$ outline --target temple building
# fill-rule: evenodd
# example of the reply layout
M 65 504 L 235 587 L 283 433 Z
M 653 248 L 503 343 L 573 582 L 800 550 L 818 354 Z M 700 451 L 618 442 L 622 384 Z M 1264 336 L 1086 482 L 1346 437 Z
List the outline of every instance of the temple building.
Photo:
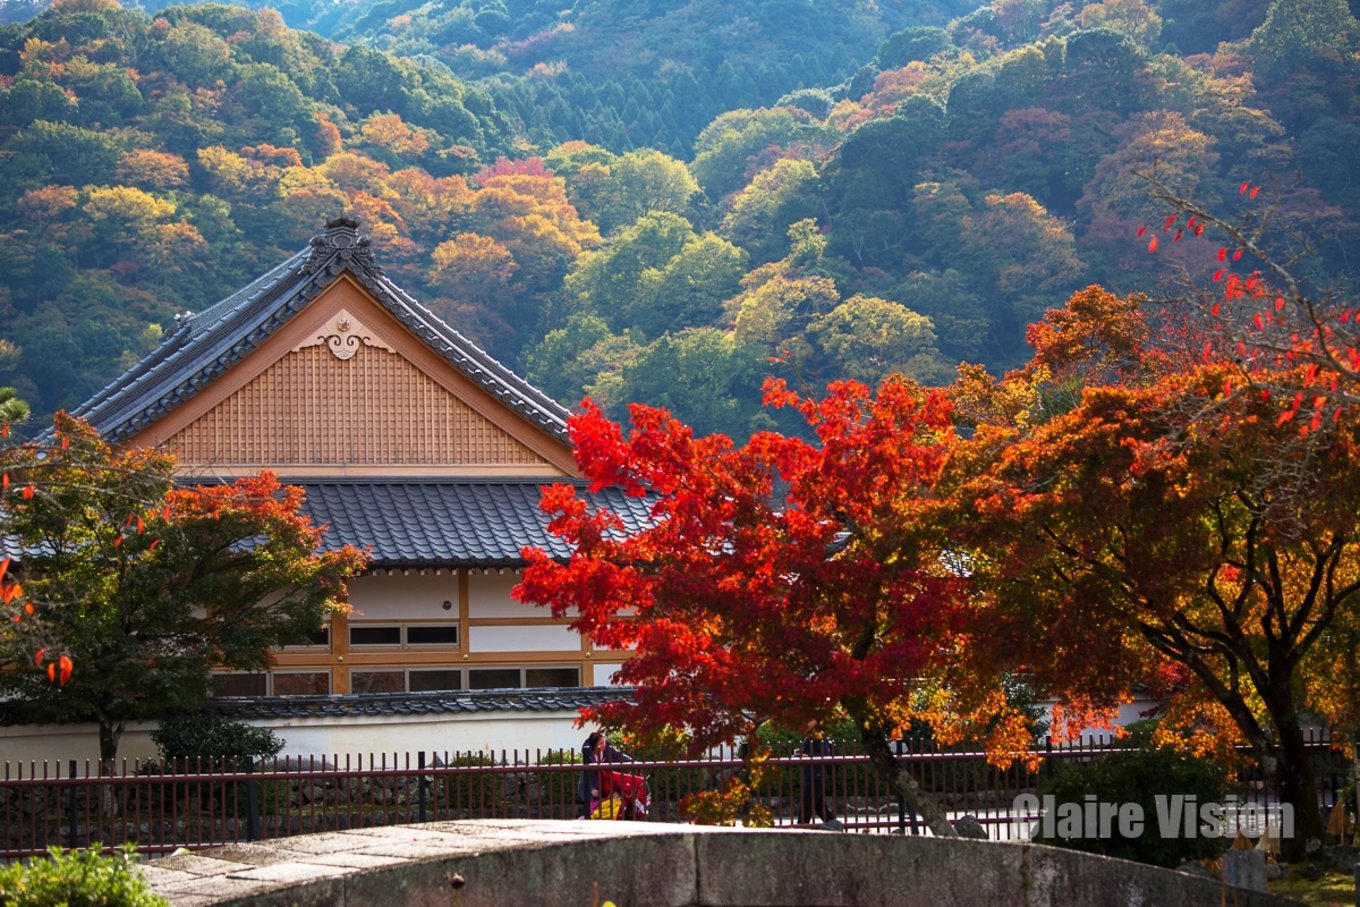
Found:
M 625 655 L 596 648 L 546 611 L 515 602 L 510 595 L 526 544 L 567 553 L 549 534 L 538 501 L 543 483 L 581 482 L 567 435 L 567 411 L 452 329 L 387 278 L 354 219 L 335 220 L 303 250 L 205 311 L 184 314 L 161 346 L 74 411 L 114 444 L 161 446 L 175 453 L 184 482 L 218 482 L 268 469 L 306 490 L 306 511 L 325 528 L 326 545 L 352 544 L 371 553 L 370 571 L 348 583 L 353 614 L 335 617 L 305 646 L 282 649 L 268 673 L 220 673 L 220 697 L 270 697 L 605 686 Z M 619 494 L 608 505 L 642 520 L 638 504 Z

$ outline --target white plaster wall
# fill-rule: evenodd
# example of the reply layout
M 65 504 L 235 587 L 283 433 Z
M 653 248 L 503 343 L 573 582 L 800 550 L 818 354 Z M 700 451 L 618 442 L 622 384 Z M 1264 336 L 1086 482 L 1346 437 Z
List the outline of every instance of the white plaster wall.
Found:
M 249 721 L 253 725 L 269 728 L 286 743 L 279 756 L 326 758 L 391 754 L 398 764 L 410 753 L 411 764 L 417 764 L 416 752 L 534 750 L 579 748 L 590 729 L 575 729 L 576 712 L 504 712 L 392 717 L 376 721 L 371 719 L 299 718 Z M 37 763 L 39 775 L 46 760 L 52 773 L 65 774 L 67 760 L 98 762 L 98 727 L 93 724 L 56 725 L 19 725 L 0 728 L 0 772 L 5 762 Z M 119 762 L 158 757 L 150 739 L 155 723 L 128 726 L 119 748 Z
M 519 571 L 508 570 L 504 573 L 495 572 L 487 573 L 473 570 L 469 576 L 469 616 L 473 618 L 533 618 L 550 616 L 550 610 L 518 602 L 511 597 L 511 591 L 521 578 Z
M 459 589 L 457 575 L 451 571 L 443 573 L 379 575 L 360 576 L 347 581 L 350 602 L 356 612 L 351 616 L 354 621 L 433 619 L 449 620 L 458 618 Z M 451 608 L 443 609 L 443 602 L 450 602 Z
M 533 625 L 524 627 L 480 626 L 469 627 L 467 651 L 480 653 L 493 652 L 550 652 L 579 653 L 581 644 L 579 635 L 567 627 L 559 625 Z

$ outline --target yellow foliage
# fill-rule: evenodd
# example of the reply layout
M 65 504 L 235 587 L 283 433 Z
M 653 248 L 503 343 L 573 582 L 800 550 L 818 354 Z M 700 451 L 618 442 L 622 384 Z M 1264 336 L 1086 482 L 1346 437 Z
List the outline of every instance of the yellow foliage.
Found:
M 198 162 L 208 176 L 210 184 L 217 193 L 226 196 L 235 196 L 244 195 L 250 188 L 259 168 L 253 165 L 242 156 L 228 150 L 221 146 L 212 146 L 197 150 Z
M 425 153 L 430 147 L 430 141 L 425 130 L 417 130 L 406 124 L 398 114 L 392 113 L 371 115 L 361 126 L 360 135 L 364 141 L 403 156 L 418 156 Z
M 97 222 L 112 220 L 125 223 L 137 229 L 148 229 L 156 223 L 172 216 L 177 212 L 174 204 L 135 187 L 125 186 L 110 187 L 96 187 L 88 191 L 84 209 L 91 219 Z
M 147 149 L 133 149 L 123 154 L 114 173 L 121 182 L 161 190 L 178 188 L 187 184 L 189 176 L 188 164 L 180 157 L 171 153 Z

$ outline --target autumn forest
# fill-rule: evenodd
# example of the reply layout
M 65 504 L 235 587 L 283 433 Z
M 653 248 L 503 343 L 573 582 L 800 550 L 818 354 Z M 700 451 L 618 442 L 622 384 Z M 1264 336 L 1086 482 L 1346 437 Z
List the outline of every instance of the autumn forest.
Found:
M 1279 200 L 1278 222 L 1305 225 L 1317 248 L 1305 265 L 1321 283 L 1345 277 L 1360 226 L 1360 123 L 1355 12 L 1342 0 L 1108 0 L 1086 4 L 1045 0 L 726 3 L 514 0 L 284 2 L 275 9 L 211 4 L 140 8 L 107 0 L 58 0 L 49 8 L 8 0 L 0 33 L 0 313 L 0 376 L 41 415 L 79 402 L 156 345 L 180 312 L 201 310 L 294 250 L 341 211 L 360 215 L 390 275 L 459 330 L 569 405 L 588 395 L 615 416 L 629 400 L 668 407 L 697 428 L 744 437 L 773 418 L 759 406 L 761 380 L 772 374 L 811 389 L 843 376 L 873 383 L 893 372 L 944 385 L 965 360 L 999 373 L 1028 359 L 1024 327 L 1086 285 L 1174 296 L 1181 276 L 1208 274 L 1212 249 L 1150 256 L 1134 231 L 1163 210 L 1145 176 L 1213 210 L 1230 210 L 1242 179 L 1264 185 Z
M 980 739 L 997 761 L 1033 758 L 1034 727 L 1008 685 L 1018 679 L 1054 702 L 1053 732 L 1087 728 L 1138 686 L 1162 702 L 1158 741 L 1232 762 L 1246 752 L 1271 767 L 1279 799 L 1298 805 L 1299 847 L 1325 829 L 1304 729 L 1327 726 L 1360 777 L 1360 418 L 1360 347 L 1353 271 L 1360 245 L 1360 0 L 750 0 L 379 0 L 289 0 L 270 6 L 86 0 L 0 0 L 0 418 L 17 396 L 33 406 L 32 432 L 156 348 L 183 313 L 201 311 L 301 248 L 336 215 L 359 216 L 385 272 L 443 319 L 575 411 L 568 428 L 583 477 L 651 501 L 652 524 L 633 533 L 566 483 L 543 491 L 568 559 L 528 549 L 516 595 L 631 656 L 616 675 L 636 697 L 600 705 L 586 716 L 658 740 L 683 726 L 693 748 L 837 715 L 850 720 L 874 764 L 937 834 L 954 833 L 896 761 L 889 739 L 923 725 L 943 744 Z M 12 444 L 0 496 L 19 528 L 59 495 L 16 470 L 60 465 L 70 444 L 104 462 L 116 452 L 59 414 L 53 451 Z M 102 525 L 118 557 L 177 566 L 143 527 L 173 528 L 170 507 Z M 47 646 L 19 652 L 61 690 L 80 686 L 81 659 Z M 103 471 L 114 500 L 125 501 L 122 468 Z M 54 487 L 82 508 L 83 477 Z M 42 613 L 29 603 L 11 622 L 41 628 Z M 254 489 L 261 507 L 282 494 L 267 482 Z M 221 523 L 206 497 L 187 512 Z

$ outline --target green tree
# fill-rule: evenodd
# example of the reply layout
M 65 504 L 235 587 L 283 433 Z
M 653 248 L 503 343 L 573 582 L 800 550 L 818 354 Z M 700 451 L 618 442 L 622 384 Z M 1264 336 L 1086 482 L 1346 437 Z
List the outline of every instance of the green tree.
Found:
M 794 107 L 781 107 L 776 109 L 734 110 L 717 117 L 700 135 L 696 142 L 696 155 L 689 168 L 710 199 L 717 201 L 738 190 L 749 180 L 748 170 L 750 159 L 771 148 L 787 148 L 799 142 L 809 143 L 821 141 L 831 144 L 831 133 L 804 111 Z
M 1274 0 L 1263 23 L 1252 33 L 1249 46 L 1262 72 L 1277 75 L 1307 64 L 1320 54 L 1329 53 L 1344 55 L 1354 50 L 1356 42 L 1360 37 L 1360 26 L 1346 0 Z
M 666 335 L 641 351 L 633 362 L 623 367 L 621 375 L 627 401 L 645 400 L 654 402 L 678 414 L 698 432 L 722 431 L 745 437 L 761 425 L 758 390 L 764 363 L 759 348 L 740 343 L 729 333 L 713 328 L 696 328 L 677 335 Z
M 722 314 L 724 301 L 737 294 L 749 258 L 744 251 L 713 233 L 705 233 L 686 242 L 682 249 L 661 267 L 648 268 L 642 272 L 633 303 L 624 308 L 625 317 L 647 337 L 654 337 L 669 331 L 714 324 Z
M 102 760 L 114 759 L 125 723 L 199 708 L 210 694 L 212 666 L 257 670 L 267 667 L 271 647 L 303 641 L 344 598 L 344 579 L 361 565 L 365 556 L 352 549 L 320 553 L 320 533 L 300 511 L 302 491 L 284 487 L 269 473 L 213 487 L 175 488 L 173 457 L 148 449 L 115 450 L 85 423 L 59 412 L 48 444 L 15 446 L 5 451 L 4 531 L 22 547 L 23 592 L 34 614 L 13 624 L 0 640 L 0 692 L 15 699 L 28 717 L 39 722 L 96 721 Z M 60 684 L 52 682 L 58 662 L 63 668 Z
M 525 354 L 525 377 L 556 399 L 566 402 L 579 400 L 585 394 L 605 397 L 607 402 L 613 402 L 614 394 L 607 392 L 602 395 L 594 389 L 603 377 L 607 381 L 618 374 L 624 365 L 636 355 L 637 348 L 629 338 L 611 333 L 604 319 L 590 312 L 576 312 L 568 317 L 564 326 L 550 331 Z
M 820 207 L 816 192 L 818 178 L 812 162 L 787 158 L 778 160 L 770 167 L 757 174 L 748 185 L 734 197 L 729 211 L 723 219 L 720 230 L 723 236 L 747 250 L 758 263 L 782 258 L 789 250 L 788 231 L 793 223 L 816 215 Z
M 822 349 L 837 377 L 851 379 L 875 386 L 890 374 L 901 374 L 927 385 L 939 385 L 947 382 L 951 371 L 940 355 L 933 325 L 929 318 L 912 311 L 901 304 L 880 298 L 859 295 L 850 298 L 811 325 L 809 332 Z
M 657 212 L 667 212 L 683 216 L 688 211 L 691 199 L 700 192 L 699 185 L 683 163 L 659 151 L 645 149 L 624 154 L 610 164 L 608 188 L 598 207 L 599 227 L 607 234 L 615 229 L 629 225 L 645 214 Z
M 662 268 L 697 236 L 688 221 L 678 215 L 661 212 L 645 215 L 610 239 L 601 250 L 582 254 L 564 281 L 565 291 L 576 307 L 597 312 L 616 330 L 627 327 L 629 318 L 624 314 L 632 307 L 643 272 L 650 268 Z

